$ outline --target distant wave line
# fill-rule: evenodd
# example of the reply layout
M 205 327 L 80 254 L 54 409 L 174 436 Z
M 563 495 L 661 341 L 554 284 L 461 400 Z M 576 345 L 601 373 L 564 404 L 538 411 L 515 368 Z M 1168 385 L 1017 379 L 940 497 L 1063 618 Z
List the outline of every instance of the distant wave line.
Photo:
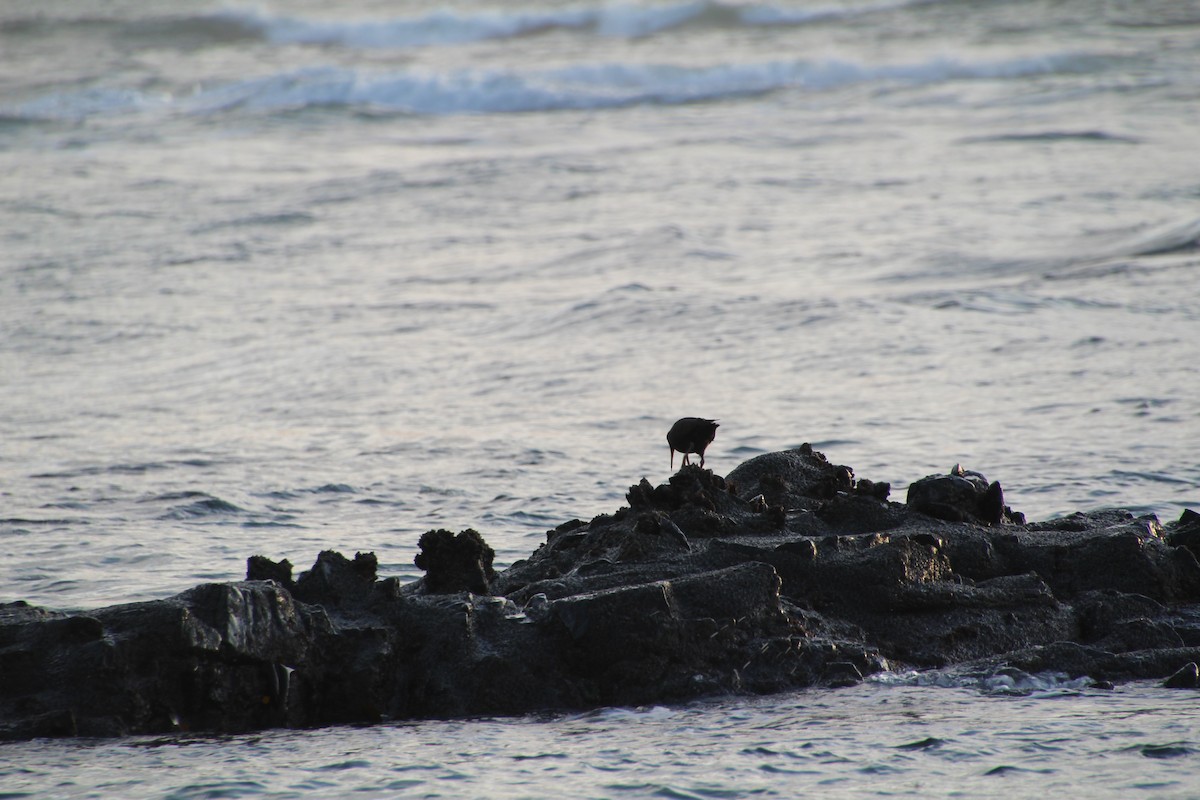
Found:
M 81 119 L 99 115 L 161 111 L 205 115 L 241 110 L 270 113 L 317 108 L 352 108 L 367 113 L 398 113 L 415 115 L 504 113 L 614 108 L 645 104 L 673 105 L 734 99 L 785 90 L 822 91 L 871 82 L 926 85 L 958 80 L 1013 79 L 1032 75 L 1095 71 L 1105 57 L 1072 52 L 990 61 L 967 61 L 942 56 L 918 63 L 872 65 L 834 59 L 822 61 L 790 60 L 694 66 L 664 64 L 584 63 L 544 70 L 463 69 L 440 72 L 421 70 L 374 72 L 343 67 L 312 67 L 236 81 L 200 90 L 188 96 L 152 95 L 121 89 L 52 94 L 0 112 L 32 119 Z
M 329 46 L 369 49 L 408 49 L 468 44 L 483 41 L 508 39 L 562 30 L 613 38 L 640 39 L 690 26 L 733 27 L 796 26 L 848 19 L 942 2 L 938 0 L 889 0 L 852 7 L 832 5 L 798 8 L 769 3 L 752 3 L 733 0 L 682 0 L 678 2 L 647 7 L 634 4 L 585 4 L 562 8 L 519 7 L 511 10 L 465 11 L 446 8 L 419 15 L 346 20 L 278 15 L 254 9 L 232 9 L 206 14 L 140 21 L 125 28 L 131 36 L 152 36 L 161 41 L 177 34 L 180 42 L 192 47 L 198 38 L 219 42 L 242 38 L 256 38 L 273 44 Z

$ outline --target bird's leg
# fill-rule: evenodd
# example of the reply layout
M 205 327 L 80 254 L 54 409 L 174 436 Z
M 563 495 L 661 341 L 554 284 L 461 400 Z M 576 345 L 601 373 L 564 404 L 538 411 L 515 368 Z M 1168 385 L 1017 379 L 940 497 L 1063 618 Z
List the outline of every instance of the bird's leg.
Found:
M 684 452 L 682 457 L 681 468 L 684 466 L 690 465 L 690 460 L 687 452 Z

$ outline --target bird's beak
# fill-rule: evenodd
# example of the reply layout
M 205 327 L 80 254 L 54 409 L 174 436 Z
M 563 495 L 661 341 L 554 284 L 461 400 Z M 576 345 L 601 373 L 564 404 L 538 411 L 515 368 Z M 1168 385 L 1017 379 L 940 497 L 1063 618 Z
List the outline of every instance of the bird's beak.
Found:
M 673 446 L 671 449 L 670 447 L 671 455 L 671 468 L 673 471 L 673 461 L 674 451 Z

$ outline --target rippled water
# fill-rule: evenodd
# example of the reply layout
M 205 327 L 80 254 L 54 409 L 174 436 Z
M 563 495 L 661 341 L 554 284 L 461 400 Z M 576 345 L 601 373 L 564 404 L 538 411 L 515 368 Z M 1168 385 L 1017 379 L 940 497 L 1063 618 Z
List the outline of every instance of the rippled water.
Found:
M 1070 797 L 1193 797 L 1199 778 L 1200 708 L 1192 694 L 1133 684 L 1115 691 L 1055 689 L 1022 696 L 983 694 L 977 689 L 866 685 L 849 689 L 798 693 L 759 700 L 710 702 L 671 708 L 611 709 L 566 717 L 430 722 L 232 737 L 0 745 L 0 773 L 7 797 L 33 796 L 214 798 L 219 797 L 446 797 L 541 798 L 550 796 L 707 798 L 824 796 L 833 797 L 1031 797 L 1057 793 Z
M 0 596 L 69 609 L 161 597 L 207 580 L 235 580 L 255 552 L 307 566 L 321 549 L 376 551 L 382 574 L 415 579 L 416 538 L 429 527 L 478 528 L 505 565 L 529 553 L 558 522 L 614 510 L 631 483 L 668 477 L 665 430 L 680 415 L 722 419 L 707 465 L 724 474 L 751 455 L 811 442 L 834 460 L 895 488 L 959 462 L 1003 483 L 1009 505 L 1036 518 L 1112 505 L 1171 518 L 1200 503 L 1197 244 L 1200 240 L 1200 8 L 1195 3 L 721 2 L 381 2 L 177 2 L 153 9 L 133 0 L 9 0 L 0 10 Z M 303 751 L 317 741 L 477 730 L 466 724 L 238 739 L 233 752 L 265 771 L 287 762 L 260 742 Z M 771 703 L 511 724 L 537 743 L 558 727 L 696 715 L 712 722 L 773 709 Z M 204 754 L 204 742 L 181 747 L 69 746 L 117 769 L 130 754 Z M 893 758 L 938 759 L 954 748 L 889 752 Z M 631 739 L 633 766 L 650 757 Z

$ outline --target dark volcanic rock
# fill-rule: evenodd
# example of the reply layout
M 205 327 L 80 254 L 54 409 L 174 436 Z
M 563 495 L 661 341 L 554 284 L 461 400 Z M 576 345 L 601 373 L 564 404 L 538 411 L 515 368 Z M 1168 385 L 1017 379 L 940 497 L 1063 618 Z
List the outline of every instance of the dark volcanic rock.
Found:
M 1169 685 L 1194 687 L 1200 655 L 1200 517 L 1190 512 L 1169 525 L 1120 511 L 1079 514 L 1031 525 L 1005 505 L 999 484 L 960 468 L 913 484 L 907 505 L 888 501 L 889 484 L 865 480 L 807 447 L 750 459 L 725 478 L 689 465 L 657 487 L 644 480 L 629 488 L 625 509 L 556 527 L 536 553 L 496 574 L 492 550 L 476 531 L 432 530 L 421 537 L 416 562 L 427 574 L 411 585 L 378 576 L 375 555 L 321 552 L 312 568 L 293 580 L 291 563 L 252 556 L 244 583 L 203 585 L 168 599 L 68 614 L 13 603 L 0 608 L 0 738 L 255 729 L 669 702 L 713 693 L 777 691 L 806 685 L 847 686 L 885 670 L 935 667 L 1003 676 L 1050 670 L 1107 682 L 1140 678 L 1169 678 Z
M 251 581 L 259 581 L 272 580 L 290 590 L 295 586 L 292 576 L 293 565 L 286 559 L 276 562 L 259 555 L 248 557 L 246 580 Z
M 431 530 L 422 535 L 418 543 L 421 551 L 414 559 L 415 566 L 426 571 L 423 590 L 430 594 L 446 594 L 465 591 L 481 594 L 489 594 L 489 585 L 495 574 L 493 567 L 494 551 L 486 543 L 478 532 L 469 528 L 456 535 L 446 529 Z
M 928 476 L 912 484 L 908 489 L 907 504 L 912 510 L 952 522 L 973 521 L 988 524 L 1006 522 L 1024 523 L 1024 516 L 1007 508 L 1004 504 L 1003 490 L 998 482 L 989 483 L 985 477 L 978 472 L 968 471 L 957 465 L 948 474 Z
M 376 580 L 377 558 L 373 553 L 356 553 L 352 562 L 336 551 L 322 551 L 311 569 L 301 574 L 292 591 L 293 595 L 303 602 L 334 608 L 364 602 L 372 591 Z
M 153 731 L 219 730 L 232 732 L 287 724 L 286 706 L 289 664 L 304 663 L 319 633 L 330 628 L 321 610 L 298 605 L 286 590 L 272 583 L 204 584 L 167 600 L 111 607 L 73 617 L 13 603 L 0 609 L 0 666 L 6 679 L 0 691 L 0 736 L 19 738 L 48 735 L 100 736 Z
M 1164 681 L 1163 686 L 1166 688 L 1176 688 L 1193 689 L 1200 688 L 1200 667 L 1194 662 L 1189 662 Z
M 1178 547 L 1185 547 L 1200 560 L 1200 515 L 1189 509 L 1183 512 L 1168 540 L 1171 545 Z

